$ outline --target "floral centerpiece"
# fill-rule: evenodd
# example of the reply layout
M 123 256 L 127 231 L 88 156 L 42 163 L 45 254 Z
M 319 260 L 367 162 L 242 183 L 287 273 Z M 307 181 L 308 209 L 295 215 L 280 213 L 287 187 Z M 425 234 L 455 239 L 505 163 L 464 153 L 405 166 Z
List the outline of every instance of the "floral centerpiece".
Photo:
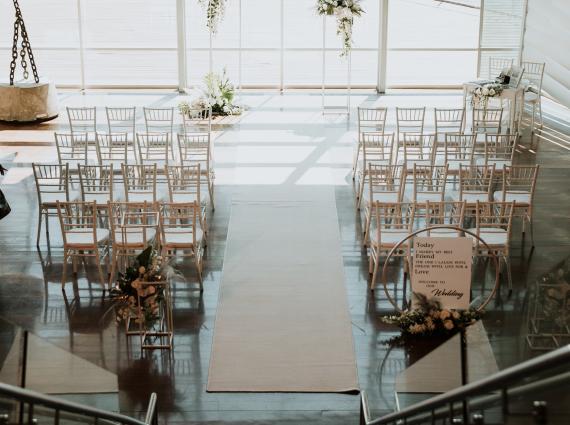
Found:
M 227 0 L 198 0 L 201 5 L 205 8 L 207 19 L 207 26 L 211 33 L 217 33 L 217 27 L 222 18 L 224 13 Z
M 472 106 L 486 107 L 488 103 L 489 98 L 496 97 L 500 96 L 503 90 L 503 86 L 499 83 L 486 83 L 474 89 L 472 93 Z
M 133 263 L 128 267 L 124 273 L 119 273 L 117 285 L 110 293 L 119 300 L 119 307 L 117 311 L 117 322 L 126 322 L 127 328 L 129 320 L 134 319 L 136 323 L 150 330 L 160 319 L 160 303 L 165 300 L 162 282 L 166 282 L 171 271 L 171 267 L 166 264 L 153 248 L 149 246 L 142 253 L 138 255 Z
M 481 312 L 472 308 L 465 310 L 453 310 L 443 309 L 440 302 L 434 299 L 428 299 L 424 294 L 414 293 L 413 295 L 416 300 L 416 309 L 405 311 L 398 315 L 388 316 L 381 318 L 385 323 L 394 324 L 399 326 L 403 335 L 449 335 L 466 328 L 481 318 Z
M 335 16 L 337 23 L 337 35 L 341 36 L 343 43 L 343 49 L 341 53 L 341 57 L 346 56 L 352 48 L 352 29 L 355 16 L 361 16 L 364 12 L 360 4 L 360 0 L 317 0 L 317 13 L 320 15 Z
M 204 79 L 204 85 L 199 90 L 199 97 L 190 103 L 186 101 L 179 103 L 178 107 L 181 114 L 188 114 L 191 109 L 207 109 L 211 107 L 213 115 L 218 115 L 222 116 L 231 115 L 239 115 L 244 111 L 241 106 L 234 104 L 235 93 L 235 89 L 226 74 L 225 68 L 221 75 L 213 73 L 208 73 Z

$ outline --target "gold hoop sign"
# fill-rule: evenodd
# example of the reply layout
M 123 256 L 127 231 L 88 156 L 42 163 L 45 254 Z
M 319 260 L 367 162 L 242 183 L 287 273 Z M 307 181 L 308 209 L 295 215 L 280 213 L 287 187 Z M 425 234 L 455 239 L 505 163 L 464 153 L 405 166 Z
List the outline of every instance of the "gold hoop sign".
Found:
M 465 237 L 445 237 L 445 233 L 460 232 L 469 235 L 478 241 L 477 245 L 483 245 L 488 254 L 493 260 L 495 267 L 495 283 L 491 292 L 476 310 L 481 311 L 490 301 L 494 296 L 498 288 L 500 275 L 499 261 L 490 246 L 476 234 L 464 228 L 448 225 L 437 225 L 414 231 L 395 245 L 388 254 L 382 270 L 382 281 L 385 293 L 388 299 L 398 312 L 402 312 L 395 299 L 388 290 L 387 275 L 387 269 L 388 263 L 393 254 L 404 244 L 418 235 L 428 232 L 437 232 L 438 237 L 418 237 L 414 239 L 414 257 L 410 269 L 410 274 L 413 292 L 421 293 L 430 298 L 437 298 L 445 309 L 467 310 L 470 306 L 471 278 L 471 266 L 473 255 L 473 240 Z

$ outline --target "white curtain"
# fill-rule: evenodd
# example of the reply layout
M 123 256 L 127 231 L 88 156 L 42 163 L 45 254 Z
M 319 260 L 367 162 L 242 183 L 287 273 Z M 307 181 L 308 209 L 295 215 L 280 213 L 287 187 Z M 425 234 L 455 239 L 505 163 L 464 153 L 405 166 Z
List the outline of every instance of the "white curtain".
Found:
M 570 107 L 570 28 L 570 9 L 568 0 L 528 0 L 528 11 L 524 41 L 523 54 L 524 60 L 546 63 L 543 90 L 566 106 Z

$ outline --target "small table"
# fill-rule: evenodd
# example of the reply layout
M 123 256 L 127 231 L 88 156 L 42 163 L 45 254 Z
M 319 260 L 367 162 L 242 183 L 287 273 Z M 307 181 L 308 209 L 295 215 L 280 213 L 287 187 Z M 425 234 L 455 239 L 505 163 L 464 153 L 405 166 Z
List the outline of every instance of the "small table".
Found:
M 499 96 L 495 96 L 494 99 L 499 99 L 500 101 L 507 100 L 509 103 L 509 114 L 508 131 L 514 133 L 519 131 L 522 118 L 522 114 L 524 109 L 524 95 L 525 89 L 521 84 L 518 88 L 514 88 L 506 86 Z M 463 83 L 463 104 L 467 111 L 469 104 L 468 99 L 470 94 L 478 87 L 482 86 L 482 84 L 488 82 L 486 81 L 476 82 L 478 81 L 475 81 Z

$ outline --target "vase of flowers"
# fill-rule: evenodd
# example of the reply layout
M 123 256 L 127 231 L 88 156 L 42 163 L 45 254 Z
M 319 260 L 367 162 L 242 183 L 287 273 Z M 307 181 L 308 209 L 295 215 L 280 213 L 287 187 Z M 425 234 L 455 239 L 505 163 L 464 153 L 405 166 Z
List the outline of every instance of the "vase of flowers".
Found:
M 337 23 L 337 34 L 341 37 L 343 44 L 343 48 L 340 56 L 343 57 L 348 55 L 352 48 L 352 30 L 354 22 L 354 17 L 361 16 L 364 12 L 360 4 L 360 0 L 317 0 L 317 13 L 322 16 L 335 16 Z
M 203 86 L 199 88 L 199 94 L 197 98 L 190 103 L 186 101 L 178 103 L 178 108 L 181 114 L 188 114 L 193 110 L 207 110 L 211 107 L 212 115 L 215 116 L 240 115 L 244 108 L 234 103 L 235 93 L 235 88 L 227 76 L 225 68 L 221 75 L 213 73 L 208 73 L 204 78 Z
M 416 300 L 416 308 L 401 313 L 397 315 L 386 316 L 381 319 L 386 323 L 394 324 L 399 327 L 403 335 L 410 336 L 414 335 L 418 336 L 451 335 L 466 328 L 481 318 L 481 312 L 472 308 L 465 310 L 444 309 L 439 301 L 435 299 L 428 299 L 425 295 L 417 293 L 412 293 Z
M 172 273 L 171 267 L 164 262 L 162 257 L 158 256 L 153 247 L 149 245 L 123 273 L 119 273 L 117 285 L 112 291 L 112 295 L 118 300 L 117 321 L 125 323 L 125 327 L 127 335 L 140 334 L 142 348 L 171 348 L 173 337 L 172 313 L 169 282 L 168 276 Z
M 472 95 L 471 102 L 472 106 L 476 106 L 486 108 L 488 104 L 489 98 L 497 97 L 500 96 L 503 90 L 503 86 L 499 83 L 487 83 L 477 87 L 473 90 Z
M 206 12 L 207 21 L 206 25 L 210 32 L 215 34 L 217 31 L 217 27 L 219 23 L 223 17 L 227 0 L 198 0 L 199 2 L 204 8 Z

